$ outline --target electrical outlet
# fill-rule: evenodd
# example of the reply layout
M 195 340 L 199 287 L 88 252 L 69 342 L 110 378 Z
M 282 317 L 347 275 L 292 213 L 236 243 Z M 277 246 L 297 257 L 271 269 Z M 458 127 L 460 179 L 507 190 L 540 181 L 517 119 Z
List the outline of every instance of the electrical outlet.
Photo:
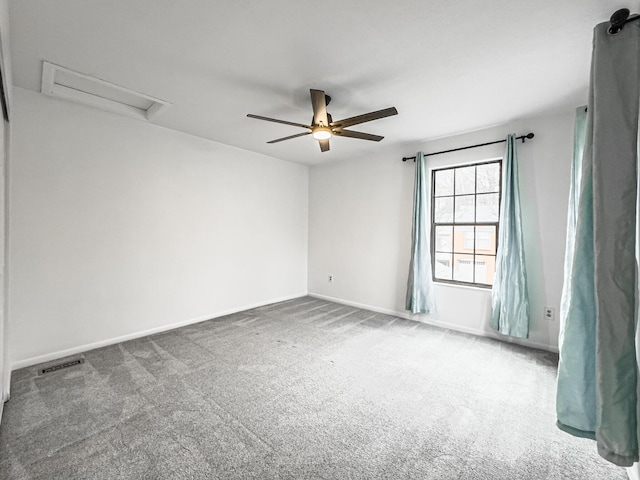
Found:
M 333 282 L 333 275 L 328 275 L 328 282 L 331 283 Z
M 546 307 L 545 305 L 544 310 L 544 318 L 547 320 L 551 321 L 555 320 L 555 308 L 551 307 Z

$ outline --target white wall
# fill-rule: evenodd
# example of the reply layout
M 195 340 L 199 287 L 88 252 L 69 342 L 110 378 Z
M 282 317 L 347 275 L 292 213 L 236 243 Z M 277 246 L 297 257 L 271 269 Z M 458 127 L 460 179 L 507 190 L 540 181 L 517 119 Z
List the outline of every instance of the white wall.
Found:
M 529 345 L 557 351 L 558 321 L 543 321 L 543 306 L 553 306 L 558 314 L 562 288 L 567 206 L 572 153 L 574 112 L 565 114 L 519 121 L 477 132 L 409 146 L 402 151 L 391 148 L 366 157 L 312 167 L 310 172 L 309 213 L 309 294 L 410 317 L 404 307 L 410 252 L 414 162 L 402 163 L 401 157 L 414 155 L 416 151 L 432 152 L 505 138 L 508 133 L 535 133 L 534 139 L 518 146 L 526 256 L 532 319 Z M 436 288 L 439 307 L 438 315 L 413 317 L 421 320 L 478 334 L 495 335 L 488 325 L 490 306 L 490 291 L 483 289 L 438 284 Z M 429 168 L 503 157 L 504 143 L 427 158 Z M 327 279 L 329 273 L 335 277 L 331 284 Z
M 6 237 L 7 233 L 6 224 L 7 220 L 6 199 L 7 188 L 6 171 L 8 167 L 10 126 L 3 119 L 0 123 L 0 227 L 0 345 L 0 419 L 3 408 L 3 402 L 8 399 L 10 379 L 10 373 L 8 351 L 8 325 L 6 307 Z M 0 61 L 2 65 L 3 79 L 3 85 L 7 103 L 7 109 L 11 112 L 12 85 L 10 80 L 12 74 L 9 42 L 9 12 L 7 0 L 0 0 Z
M 2 413 L 4 401 L 8 400 L 10 387 L 10 365 L 8 357 L 8 325 L 6 310 L 6 222 L 7 218 L 6 203 L 6 170 L 9 147 L 9 124 L 4 119 L 0 112 L 0 421 Z
M 307 293 L 308 168 L 63 101 L 52 99 L 30 91 L 14 88 L 10 221 L 10 271 L 9 284 L 10 357 L 14 368 L 129 337 Z

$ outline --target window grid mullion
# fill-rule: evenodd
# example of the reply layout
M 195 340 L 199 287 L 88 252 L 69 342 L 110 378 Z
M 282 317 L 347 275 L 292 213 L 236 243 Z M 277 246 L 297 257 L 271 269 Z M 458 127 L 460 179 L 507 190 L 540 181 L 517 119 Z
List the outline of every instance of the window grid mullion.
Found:
M 473 283 L 476 283 L 476 237 L 477 229 L 476 231 L 477 217 L 477 166 L 474 166 L 474 215 L 473 238 L 473 254 L 472 273 L 472 277 Z
M 454 169 L 453 174 L 453 200 L 452 204 L 453 206 L 452 217 L 452 221 L 454 225 L 456 222 L 456 173 Z M 453 272 L 452 274 L 452 279 L 453 277 Z
M 453 209 L 452 216 L 453 214 L 452 222 L 453 220 L 452 231 L 452 236 L 451 259 L 451 280 L 455 282 L 455 238 L 456 216 L 456 195 L 457 191 L 456 184 L 456 171 L 454 168 L 453 173 Z

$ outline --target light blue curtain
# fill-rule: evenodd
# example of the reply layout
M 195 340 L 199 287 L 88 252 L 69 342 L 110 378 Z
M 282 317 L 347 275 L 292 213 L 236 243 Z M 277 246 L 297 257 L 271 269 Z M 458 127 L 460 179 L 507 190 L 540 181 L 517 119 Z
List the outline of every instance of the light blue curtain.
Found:
M 635 342 L 638 309 L 637 282 L 637 222 L 638 130 L 640 62 L 638 55 L 640 44 L 640 26 L 635 22 L 627 24 L 618 34 L 608 34 L 609 21 L 595 27 L 584 150 L 582 160 L 576 222 L 571 265 L 565 267 L 565 278 L 557 401 L 558 427 L 574 435 L 595 438 L 600 455 L 619 466 L 629 466 L 638 461 L 638 371 Z
M 596 324 L 593 249 L 593 200 L 592 163 L 587 163 L 585 175 L 583 180 L 582 164 L 587 125 L 587 107 L 579 107 L 576 112 L 574 131 L 574 146 L 567 223 L 567 230 L 563 288 L 560 312 L 560 358 L 558 374 L 556 407 L 558 427 L 576 436 L 595 439 L 596 421 L 596 386 L 595 382 Z M 583 201 L 580 210 L 578 208 L 581 197 Z M 592 125 L 588 136 L 592 137 Z
M 436 313 L 436 306 L 432 276 L 431 258 L 429 244 L 429 182 L 427 178 L 426 160 L 422 152 L 417 152 L 416 157 L 412 238 L 412 251 L 407 288 L 406 303 L 406 309 L 414 313 Z
M 638 460 L 638 371 L 635 346 L 636 320 L 638 313 L 637 280 L 637 219 L 638 131 L 640 63 L 640 25 L 636 22 L 629 23 L 618 34 L 608 34 L 609 21 L 595 27 L 588 108 L 573 247 L 571 265 L 565 273 L 565 279 L 557 402 L 558 426 L 569 433 L 596 439 L 599 454 L 616 465 L 629 466 Z
M 506 150 L 503 164 L 502 193 L 495 278 L 492 290 L 492 314 L 490 322 L 490 326 L 502 334 L 514 337 L 527 338 L 529 334 L 529 303 L 528 298 L 520 200 L 518 173 L 518 166 L 515 135 L 509 134 L 506 140 Z

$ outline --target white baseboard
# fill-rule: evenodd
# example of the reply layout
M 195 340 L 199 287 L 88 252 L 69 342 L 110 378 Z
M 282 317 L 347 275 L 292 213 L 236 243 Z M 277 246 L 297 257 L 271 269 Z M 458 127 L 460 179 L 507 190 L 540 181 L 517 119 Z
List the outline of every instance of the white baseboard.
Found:
M 0 403 L 3 403 L 9 400 L 10 396 L 10 387 L 11 371 L 9 370 L 5 372 L 4 378 L 1 379 L 3 386 L 2 393 L 3 391 L 3 398 L 0 398 Z M 0 418 L 1 420 L 1 415 Z
M 419 318 L 411 313 L 396 311 L 310 292 L 303 292 L 296 294 L 247 305 L 203 316 L 124 335 L 45 354 L 16 361 L 11 363 L 11 371 L 73 355 L 110 345 L 174 329 L 231 314 L 279 302 L 302 297 L 308 295 L 316 298 L 399 317 L 470 334 L 504 340 L 513 343 L 549 351 L 558 352 L 557 347 L 551 346 L 528 340 L 513 339 L 477 329 L 470 328 L 447 322 L 432 320 L 423 316 Z
M 10 378 L 10 372 L 1 372 L 3 378 L 0 379 L 0 382 L 2 382 L 2 385 L 0 385 L 0 422 L 1 424 L 3 412 L 4 403 L 9 400 Z
M 477 329 L 467 327 L 447 322 L 433 320 L 424 315 L 418 316 L 407 311 L 401 312 L 337 298 L 310 292 L 307 294 L 312 297 L 346 305 L 373 311 L 423 323 L 464 333 L 485 337 L 492 338 L 520 345 L 552 352 L 558 353 L 558 347 L 537 342 L 526 339 L 519 339 L 508 337 Z
M 37 356 L 12 362 L 11 367 L 12 371 L 69 356 L 110 345 L 167 331 L 239 312 L 263 306 L 306 296 L 307 292 L 301 293 L 269 300 L 210 314 L 196 318 L 185 320 L 145 330 L 103 340 Z

